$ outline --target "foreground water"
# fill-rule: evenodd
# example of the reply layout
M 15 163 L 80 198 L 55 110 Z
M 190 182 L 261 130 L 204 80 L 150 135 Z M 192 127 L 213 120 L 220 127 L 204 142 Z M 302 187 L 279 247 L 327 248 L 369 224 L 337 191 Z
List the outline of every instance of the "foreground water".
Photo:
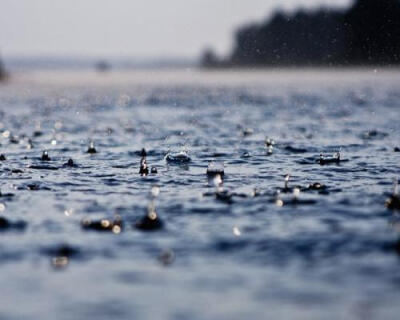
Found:
M 34 73 L 16 76 L 8 83 L 0 86 L 1 151 L 7 159 L 0 162 L 1 181 L 0 216 L 7 220 L 0 223 L 0 319 L 262 319 L 268 318 L 315 319 L 396 319 L 400 310 L 399 216 L 385 207 L 385 201 L 392 191 L 393 180 L 400 175 L 400 153 L 393 150 L 400 145 L 400 72 L 385 70 L 219 72 L 209 73 L 188 70 L 177 72 L 147 72 L 96 74 L 84 73 Z M 160 189 L 155 201 L 156 212 L 164 225 L 151 233 L 135 227 L 146 211 L 155 185 Z M 123 228 L 104 232 L 82 228 L 82 220 L 113 219 L 119 215 Z M 209 161 L 224 165 L 223 190 L 216 195 L 215 180 L 208 179 L 206 172 Z M 191 162 L 169 164 L 164 157 L 170 152 L 188 151 Z M 141 148 L 146 148 L 148 167 L 157 167 L 157 173 L 140 176 Z M 288 189 L 298 185 L 301 192 L 293 202 L 292 190 L 276 195 L 277 188 L 283 188 L 285 174 L 290 174 Z M 345 161 L 320 165 L 320 153 L 330 156 L 339 151 Z M 322 190 L 310 190 L 307 186 L 317 182 L 327 186 Z M 44 150 L 48 151 L 51 161 L 40 161 Z M 86 153 L 92 140 L 98 153 Z M 267 137 L 276 143 L 269 148 L 264 142 Z M 71 157 L 77 166 L 64 166 Z

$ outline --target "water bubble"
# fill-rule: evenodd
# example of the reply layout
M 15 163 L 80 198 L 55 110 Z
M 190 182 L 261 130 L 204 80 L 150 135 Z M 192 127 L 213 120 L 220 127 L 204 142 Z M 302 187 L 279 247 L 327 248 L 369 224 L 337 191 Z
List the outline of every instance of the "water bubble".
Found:
M 223 183 L 223 180 L 220 174 L 218 174 L 214 176 L 212 181 L 214 186 L 217 188 L 221 187 Z
M 206 170 L 207 175 L 213 177 L 211 176 L 218 175 L 222 177 L 224 174 L 224 164 L 222 163 L 216 163 L 212 161 L 208 164 L 207 171 Z
M 67 267 L 68 263 L 69 265 L 69 261 L 68 257 L 64 256 L 60 256 L 52 258 L 51 262 L 52 266 L 56 269 L 61 269 Z
M 153 174 L 157 174 L 158 172 L 157 168 L 155 167 L 151 167 L 151 173 Z
M 122 231 L 123 223 L 121 217 L 117 215 L 118 216 L 115 216 L 114 220 L 107 219 L 103 219 L 95 221 L 93 221 L 90 219 L 86 219 L 82 220 L 81 224 L 82 228 L 87 230 L 102 231 L 106 231 L 110 232 L 110 231 L 116 234 L 121 232 Z M 118 228 L 115 227 L 117 226 Z
M 74 212 L 74 210 L 72 209 L 68 209 L 64 211 L 64 215 L 68 217 L 69 216 L 71 216 Z
M 42 161 L 50 161 L 51 159 L 49 156 L 47 151 L 45 151 L 47 150 L 43 151 L 41 158 Z
M 154 199 L 155 198 L 159 195 L 160 191 L 160 188 L 157 186 L 153 186 L 151 189 L 151 195 Z
M 191 159 L 188 153 L 188 151 L 182 150 L 182 151 L 175 153 L 168 153 L 165 158 L 167 162 L 174 163 L 186 163 L 191 161 Z
M 88 148 L 87 153 L 92 154 L 97 153 L 97 151 L 94 145 L 94 143 L 95 142 L 91 141 Z
M 284 178 L 284 189 L 287 190 L 289 189 L 289 185 L 287 184 L 289 184 L 290 176 L 289 174 L 286 174 Z
M 265 141 L 265 145 L 268 147 L 273 147 L 275 145 L 275 141 L 274 140 L 270 138 L 266 138 Z
M 148 175 L 149 171 L 148 169 L 147 162 L 146 158 L 145 157 L 141 159 L 140 164 L 140 168 L 139 173 L 143 176 L 144 176 Z
M 233 228 L 233 234 L 236 236 L 241 236 L 241 232 L 239 228 L 236 226 L 234 227 Z
M 150 203 L 147 209 L 147 212 L 144 217 L 143 217 L 137 222 L 134 225 L 137 229 L 145 231 L 154 231 L 162 228 L 163 227 L 163 223 L 156 213 L 155 208 L 153 203 Z
M 121 233 L 122 229 L 121 230 L 121 226 L 117 225 L 113 225 L 112 230 L 112 231 L 114 234 L 118 234 Z
M 293 195 L 295 199 L 299 199 L 298 198 L 300 194 L 300 189 L 298 188 L 294 188 L 293 191 Z

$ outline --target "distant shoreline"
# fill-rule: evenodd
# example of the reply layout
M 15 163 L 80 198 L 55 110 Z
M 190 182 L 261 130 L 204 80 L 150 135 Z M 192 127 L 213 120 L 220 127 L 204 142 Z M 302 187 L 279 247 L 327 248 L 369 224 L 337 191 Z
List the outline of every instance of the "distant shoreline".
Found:
M 240 26 L 234 35 L 234 43 L 232 51 L 226 57 L 220 57 L 211 49 L 206 49 L 201 57 L 200 64 L 203 68 L 271 67 L 306 66 L 342 67 L 353 66 L 374 66 L 378 67 L 400 65 L 400 0 L 354 0 L 351 6 L 346 9 L 321 9 L 308 11 L 300 10 L 293 13 L 278 11 L 267 20 Z
M 372 70 L 376 69 L 383 70 L 400 70 L 400 64 L 389 65 L 387 64 L 378 65 L 370 64 L 372 65 L 366 64 L 328 65 L 324 64 L 306 65 L 269 65 L 228 65 L 206 66 L 199 66 L 198 68 L 203 71 L 210 71 L 227 70 L 225 71 L 234 70 L 262 71 L 275 70 L 327 70 L 325 71 L 334 70 L 364 70 L 368 69 Z
M 194 68 L 190 70 L 114 70 L 100 74 L 94 70 L 67 70 L 21 71 L 13 73 L 9 80 L 4 82 L 4 86 L 15 85 L 23 87 L 27 86 L 32 88 L 39 87 L 48 89 L 65 86 L 73 88 L 88 87 L 112 87 L 122 91 L 135 87 L 141 88 L 146 85 L 151 85 L 163 87 L 183 87 L 216 85 L 215 86 L 241 87 L 250 83 L 257 85 L 267 85 L 279 84 L 282 88 L 299 83 L 309 84 L 311 88 L 317 85 L 329 86 L 334 85 L 351 86 L 358 81 L 365 81 L 370 85 L 382 80 L 397 83 L 400 75 L 400 67 L 396 68 L 287 68 L 233 69 L 212 69 Z

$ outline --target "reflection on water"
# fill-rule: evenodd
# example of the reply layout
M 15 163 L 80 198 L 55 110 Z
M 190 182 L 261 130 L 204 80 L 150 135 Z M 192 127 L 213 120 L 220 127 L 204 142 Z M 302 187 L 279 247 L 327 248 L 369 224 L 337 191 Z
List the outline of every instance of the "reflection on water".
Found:
M 0 88 L 1 171 L 0 218 L 0 263 L 2 286 L 0 317 L 11 319 L 152 318 L 185 319 L 264 319 L 267 313 L 271 318 L 331 318 L 332 314 L 341 319 L 394 318 L 400 309 L 394 301 L 399 297 L 398 192 L 392 193 L 393 179 L 400 176 L 399 140 L 400 124 L 398 71 L 381 70 L 233 71 L 207 73 L 188 70 L 179 72 L 96 73 L 35 73 L 17 75 Z

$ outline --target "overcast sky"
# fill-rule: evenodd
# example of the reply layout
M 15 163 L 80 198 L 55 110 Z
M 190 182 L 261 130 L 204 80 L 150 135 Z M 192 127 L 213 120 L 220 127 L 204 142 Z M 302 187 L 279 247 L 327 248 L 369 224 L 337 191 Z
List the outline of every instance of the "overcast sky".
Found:
M 299 6 L 308 7 L 349 4 L 351 0 L 146 0 L 0 0 L 0 52 L 7 56 L 19 55 L 74 56 L 97 56 L 149 58 L 166 56 L 173 57 L 197 57 L 206 46 L 215 48 L 220 54 L 227 53 L 232 45 L 232 32 L 237 26 L 250 21 L 259 21 L 266 17 L 276 8 L 284 8 L 290 10 Z

